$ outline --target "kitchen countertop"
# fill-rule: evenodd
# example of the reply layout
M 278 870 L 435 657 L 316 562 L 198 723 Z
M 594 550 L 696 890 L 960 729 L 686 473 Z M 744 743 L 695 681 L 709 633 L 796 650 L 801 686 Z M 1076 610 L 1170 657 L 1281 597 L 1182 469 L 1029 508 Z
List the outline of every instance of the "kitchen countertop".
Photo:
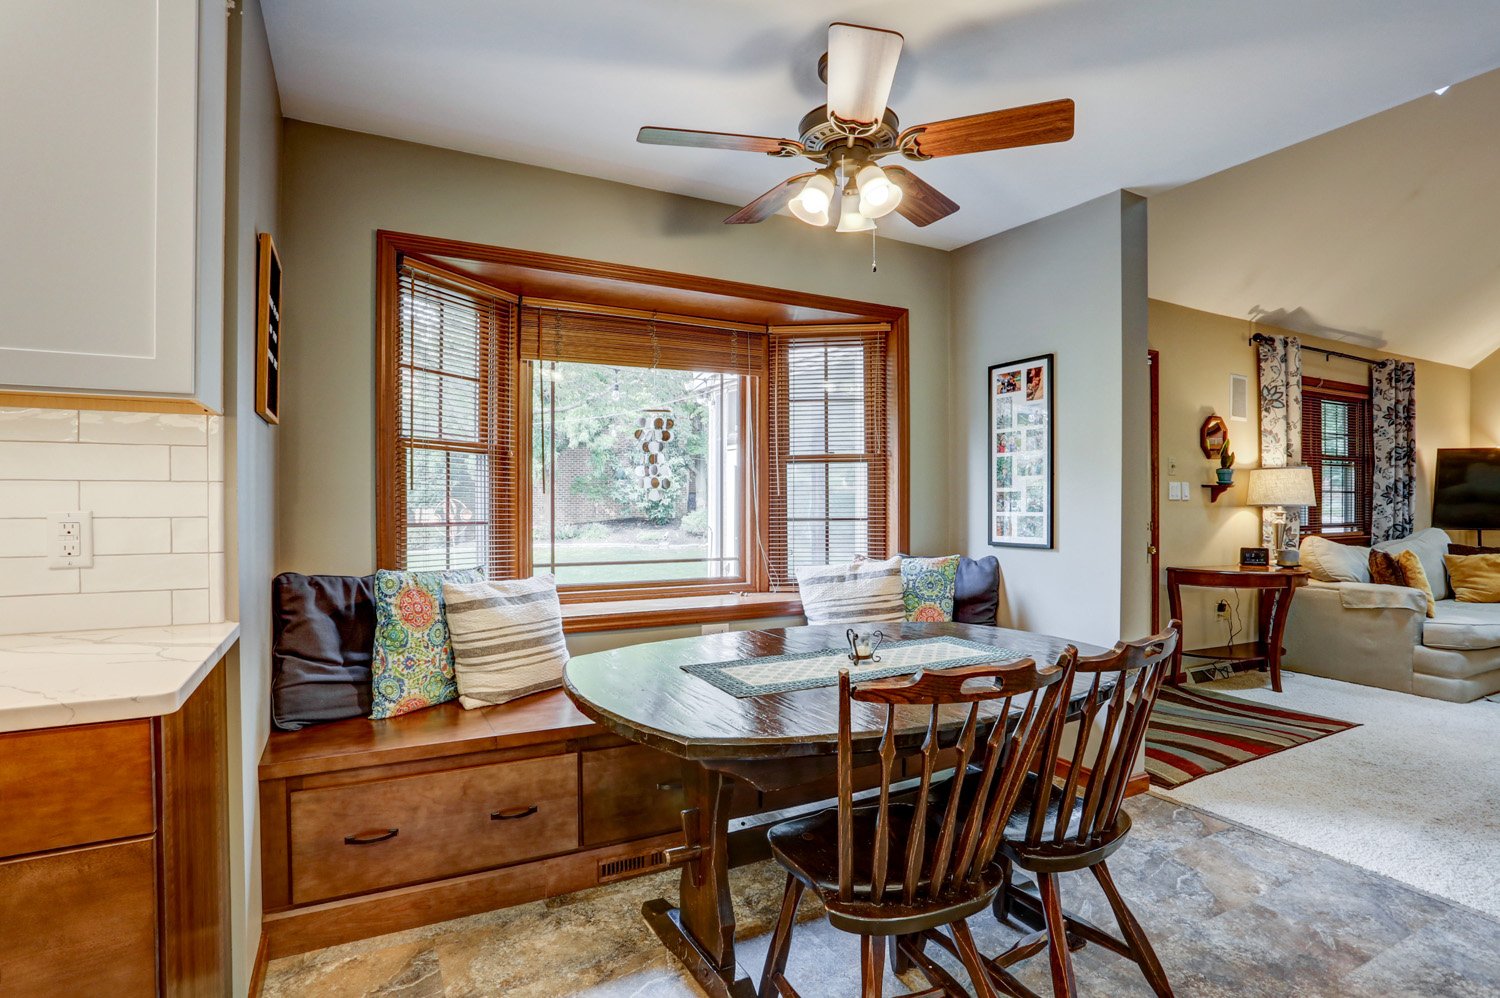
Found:
M 0 732 L 6 732 L 165 715 L 178 710 L 239 637 L 239 623 L 231 621 L 222 623 L 38 633 L 0 636 Z

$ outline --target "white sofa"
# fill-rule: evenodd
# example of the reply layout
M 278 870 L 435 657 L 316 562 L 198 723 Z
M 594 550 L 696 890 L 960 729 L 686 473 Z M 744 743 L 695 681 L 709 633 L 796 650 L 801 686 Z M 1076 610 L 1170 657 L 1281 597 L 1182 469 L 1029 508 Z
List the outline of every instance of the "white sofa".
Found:
M 1375 546 L 1385 551 L 1415 550 L 1437 598 L 1435 619 L 1425 618 L 1425 596 L 1417 589 L 1371 584 L 1368 566 L 1369 548 L 1354 547 L 1312 537 L 1303 540 L 1302 559 L 1314 579 L 1293 598 L 1285 633 L 1283 667 L 1296 672 L 1463 703 L 1500 691 L 1500 604 L 1459 603 L 1453 599 L 1442 557 L 1450 541 L 1444 530 L 1430 528 L 1399 541 L 1385 542 Z

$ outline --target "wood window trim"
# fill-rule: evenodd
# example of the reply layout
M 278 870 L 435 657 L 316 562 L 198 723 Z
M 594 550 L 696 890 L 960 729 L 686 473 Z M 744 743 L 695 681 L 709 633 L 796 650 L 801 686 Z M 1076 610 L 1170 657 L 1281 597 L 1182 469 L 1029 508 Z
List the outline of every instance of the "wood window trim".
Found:
M 1365 448 L 1363 453 L 1354 455 L 1359 461 L 1359 524 L 1366 529 L 1353 532 L 1325 533 L 1310 524 L 1301 531 L 1306 536 L 1317 536 L 1333 542 L 1353 546 L 1368 546 L 1373 540 L 1371 531 L 1373 496 L 1370 485 L 1373 471 L 1373 414 L 1370 410 L 1372 397 L 1370 386 L 1321 378 L 1306 378 L 1303 387 L 1303 420 L 1306 427 L 1309 398 L 1360 403 L 1364 409 Z M 1315 488 L 1321 501 L 1321 453 L 1310 460 L 1304 439 L 1303 463 L 1313 468 Z
M 889 438 L 887 536 L 891 551 L 909 549 L 910 491 L 909 448 L 909 317 L 905 308 L 666 271 L 383 230 L 376 233 L 376 564 L 383 569 L 396 566 L 399 492 L 391 478 L 398 441 L 395 409 L 382 401 L 386 386 L 394 383 L 398 361 L 400 265 L 406 259 L 448 275 L 453 260 L 506 268 L 507 273 L 524 275 L 524 284 L 544 292 L 565 285 L 581 306 L 616 315 L 669 315 L 727 328 L 752 327 L 769 332 L 770 323 L 745 322 L 746 316 L 763 314 L 768 307 L 785 311 L 796 330 L 826 334 L 830 325 L 852 331 L 877 325 L 889 326 L 886 432 Z M 800 614 L 800 604 L 788 594 L 768 594 L 769 582 L 759 549 L 765 538 L 755 537 L 755 556 L 747 559 L 747 578 L 730 586 L 691 586 L 676 588 L 658 602 L 659 612 L 651 613 L 636 607 L 640 589 L 663 590 L 662 583 L 567 592 L 564 601 L 581 608 L 569 630 L 619 630 L 626 618 L 650 626 L 727 621 Z M 756 475 L 746 475 L 746 533 L 764 530 L 769 521 L 769 491 L 764 482 L 770 454 L 768 434 L 762 430 L 753 441 Z M 531 430 L 529 381 L 516 383 L 514 427 L 529 440 Z M 631 308 L 640 302 L 622 298 L 622 287 L 652 301 L 712 302 L 714 307 L 685 310 Z M 768 378 L 753 378 L 753 403 L 762 414 L 770 411 Z M 521 502 L 510 526 L 522 537 L 531 536 L 530 503 Z M 503 287 L 469 276 L 483 290 L 527 298 L 528 287 Z M 838 316 L 838 322 L 795 321 L 799 315 Z M 530 297 L 553 305 L 568 300 L 540 292 Z M 592 609 L 607 602 L 620 604 L 612 611 Z M 753 591 L 740 598 L 748 583 Z

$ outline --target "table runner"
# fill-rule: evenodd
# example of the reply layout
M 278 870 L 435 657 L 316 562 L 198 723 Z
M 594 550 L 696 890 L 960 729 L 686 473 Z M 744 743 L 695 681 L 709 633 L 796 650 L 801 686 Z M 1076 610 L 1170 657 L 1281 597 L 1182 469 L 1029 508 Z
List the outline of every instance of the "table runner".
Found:
M 968 665 L 1019 660 L 1028 656 L 1014 650 L 954 637 L 934 637 L 890 642 L 879 648 L 879 661 L 851 662 L 845 649 L 833 649 L 681 666 L 682 670 L 702 679 L 738 699 L 836 685 L 840 671 L 848 670 L 856 682 L 914 673 L 922 668 L 950 668 Z

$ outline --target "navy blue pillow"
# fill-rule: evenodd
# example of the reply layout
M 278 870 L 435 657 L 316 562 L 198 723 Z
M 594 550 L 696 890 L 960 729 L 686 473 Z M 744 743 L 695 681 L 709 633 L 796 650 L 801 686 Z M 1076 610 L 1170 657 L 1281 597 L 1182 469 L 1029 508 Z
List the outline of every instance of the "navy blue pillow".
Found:
M 993 626 L 997 624 L 999 571 L 998 559 L 992 555 L 977 560 L 962 556 L 957 573 L 954 617 L 956 621 Z

